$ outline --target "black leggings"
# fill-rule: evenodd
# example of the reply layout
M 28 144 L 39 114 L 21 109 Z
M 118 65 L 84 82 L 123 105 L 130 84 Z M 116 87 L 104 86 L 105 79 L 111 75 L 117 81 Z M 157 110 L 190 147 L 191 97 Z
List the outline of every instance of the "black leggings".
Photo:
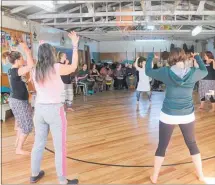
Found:
M 210 102 L 213 103 L 215 103 L 215 98 L 214 100 L 213 96 L 210 97 Z M 205 97 L 201 99 L 201 101 L 205 101 L 207 99 Z
M 170 140 L 174 129 L 176 125 L 166 124 L 160 121 L 159 124 L 159 142 L 157 150 L 155 154 L 155 156 L 157 156 L 164 157 Z M 192 123 L 184 124 L 180 124 L 179 126 L 183 135 L 185 142 L 189 150 L 191 155 L 194 155 L 199 154 L 199 150 L 196 143 L 195 136 L 194 127 L 195 129 L 195 122 L 190 122 Z

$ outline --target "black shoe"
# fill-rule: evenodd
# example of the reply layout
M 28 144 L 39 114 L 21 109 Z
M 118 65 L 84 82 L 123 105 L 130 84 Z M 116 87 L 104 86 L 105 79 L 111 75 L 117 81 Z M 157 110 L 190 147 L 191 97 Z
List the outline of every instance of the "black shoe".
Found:
M 39 176 L 34 177 L 30 177 L 30 183 L 36 183 L 41 179 L 44 177 L 45 173 L 44 171 L 40 171 L 38 175 Z
M 80 180 L 76 179 L 71 180 L 67 179 L 68 183 L 67 181 L 67 184 L 71 184 L 75 185 L 79 183 L 79 181 Z

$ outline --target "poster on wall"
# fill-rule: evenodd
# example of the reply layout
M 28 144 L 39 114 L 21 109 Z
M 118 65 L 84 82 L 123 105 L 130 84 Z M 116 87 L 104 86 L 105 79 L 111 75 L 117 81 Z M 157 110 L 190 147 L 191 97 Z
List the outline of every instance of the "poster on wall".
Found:
M 5 52 L 10 51 L 10 47 L 9 43 L 11 39 L 11 38 L 10 34 L 4 31 L 1 31 L 1 55 L 2 63 L 1 68 L 2 66 L 1 70 L 3 73 L 7 73 L 10 68 L 11 68 L 11 64 L 8 62 L 7 58 L 4 54 Z
M 1 31 L 1 36 L 2 34 L 1 41 L 1 51 L 2 65 L 2 69 L 1 69 L 3 73 L 7 73 L 9 68 L 11 67 L 11 65 L 7 59 L 5 52 L 10 51 L 17 51 L 21 53 L 25 61 L 26 61 L 27 57 L 25 53 L 22 49 L 20 45 L 19 44 L 20 41 L 22 41 L 26 42 L 29 48 L 31 48 L 31 36 L 29 33 L 25 33 L 14 30 L 4 30 L 6 31 Z

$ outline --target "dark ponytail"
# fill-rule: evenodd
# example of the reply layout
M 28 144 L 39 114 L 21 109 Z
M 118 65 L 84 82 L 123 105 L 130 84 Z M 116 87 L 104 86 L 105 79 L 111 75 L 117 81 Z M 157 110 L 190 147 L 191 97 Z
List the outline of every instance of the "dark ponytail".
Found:
M 17 59 L 18 61 L 21 57 L 21 53 L 16 51 L 11 51 L 13 52 L 6 51 L 8 52 L 4 52 L 3 55 L 3 60 L 7 60 L 12 64 L 14 64 Z

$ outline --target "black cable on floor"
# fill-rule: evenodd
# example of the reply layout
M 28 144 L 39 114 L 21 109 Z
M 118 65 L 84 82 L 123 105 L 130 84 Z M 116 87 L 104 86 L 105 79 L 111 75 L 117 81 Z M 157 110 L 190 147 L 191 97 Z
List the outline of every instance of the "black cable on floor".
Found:
M 75 161 L 89 164 L 104 166 L 120 167 L 131 168 L 151 168 L 154 166 L 152 165 L 142 165 L 138 166 L 132 165 L 124 165 L 110 164 L 100 163 L 88 161 L 78 159 L 70 157 L 67 156 L 67 158 Z M 189 164 L 193 162 L 191 161 L 187 162 L 179 163 L 171 164 L 161 165 L 164 166 L 175 166 Z M 201 160 L 204 161 L 209 160 L 215 158 L 215 154 L 214 156 L 205 158 Z M 44 148 L 48 151 L 54 154 L 55 152 L 53 150 L 46 148 Z

